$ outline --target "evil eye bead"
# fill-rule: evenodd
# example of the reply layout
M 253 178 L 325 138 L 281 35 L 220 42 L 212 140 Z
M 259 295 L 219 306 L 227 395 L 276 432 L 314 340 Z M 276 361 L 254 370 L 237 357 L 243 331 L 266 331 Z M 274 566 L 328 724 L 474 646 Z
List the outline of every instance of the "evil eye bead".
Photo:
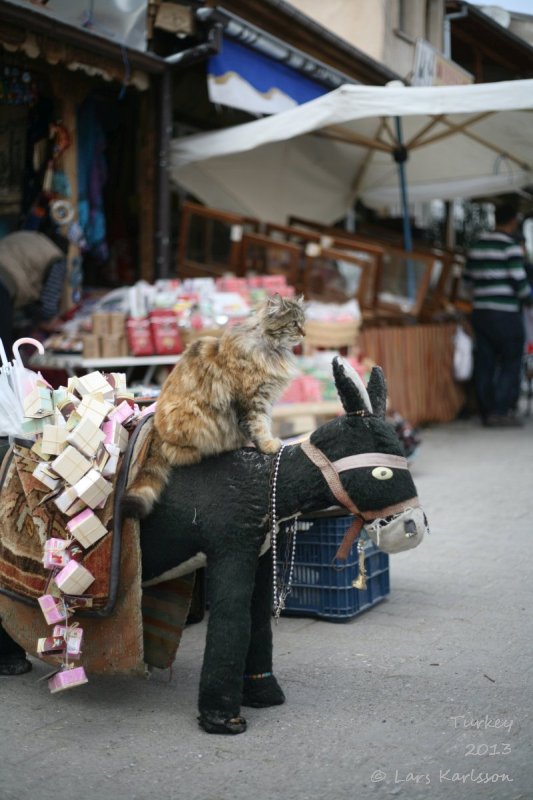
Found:
M 377 467 L 372 470 L 372 476 L 379 480 L 387 480 L 392 478 L 393 474 L 392 470 L 387 467 Z

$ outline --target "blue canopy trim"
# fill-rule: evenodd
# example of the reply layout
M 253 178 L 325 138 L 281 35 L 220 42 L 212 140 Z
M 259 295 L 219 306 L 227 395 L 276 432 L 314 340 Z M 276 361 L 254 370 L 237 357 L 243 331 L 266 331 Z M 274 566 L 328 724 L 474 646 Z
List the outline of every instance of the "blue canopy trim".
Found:
M 307 102 L 327 93 L 328 88 L 301 74 L 296 70 L 257 51 L 237 43 L 225 37 L 221 53 L 208 59 L 208 83 L 209 95 L 212 102 L 239 108 L 254 113 L 275 113 Z

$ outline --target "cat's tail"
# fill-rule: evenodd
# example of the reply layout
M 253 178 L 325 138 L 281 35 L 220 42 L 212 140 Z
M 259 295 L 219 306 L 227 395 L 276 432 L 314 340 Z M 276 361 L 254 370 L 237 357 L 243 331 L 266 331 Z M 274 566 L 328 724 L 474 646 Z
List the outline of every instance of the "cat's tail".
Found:
M 170 476 L 171 468 L 168 462 L 163 456 L 161 450 L 161 441 L 157 432 L 154 428 L 147 456 L 138 474 L 133 482 L 128 488 L 122 500 L 121 507 L 123 516 L 142 519 L 149 514 L 162 494 Z

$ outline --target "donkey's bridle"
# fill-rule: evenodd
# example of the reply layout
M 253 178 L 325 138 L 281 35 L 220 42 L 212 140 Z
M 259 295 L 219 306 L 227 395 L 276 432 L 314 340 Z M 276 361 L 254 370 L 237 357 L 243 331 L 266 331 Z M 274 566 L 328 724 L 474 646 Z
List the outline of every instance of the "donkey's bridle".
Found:
M 408 507 L 415 507 L 420 505 L 417 496 L 375 511 L 369 511 L 361 512 L 345 490 L 340 479 L 340 473 L 347 470 L 363 467 L 389 467 L 395 469 L 409 469 L 407 460 L 403 457 L 390 454 L 378 453 L 366 453 L 358 455 L 353 455 L 331 462 L 325 454 L 308 440 L 301 443 L 301 449 L 314 465 L 320 469 L 335 499 L 352 513 L 354 520 L 345 535 L 336 555 L 337 559 L 346 559 L 354 542 L 364 525 L 376 519 L 390 516 L 400 513 Z

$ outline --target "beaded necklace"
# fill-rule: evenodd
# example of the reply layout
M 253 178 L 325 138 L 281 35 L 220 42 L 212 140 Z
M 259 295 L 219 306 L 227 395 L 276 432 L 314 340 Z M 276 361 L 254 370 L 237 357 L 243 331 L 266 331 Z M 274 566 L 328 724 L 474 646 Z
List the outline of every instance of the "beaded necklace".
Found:
M 288 531 L 289 536 L 292 540 L 290 560 L 288 567 L 288 576 L 285 582 L 285 577 L 287 570 L 287 561 L 285 561 L 283 572 L 278 583 L 277 542 L 277 535 L 279 530 L 279 526 L 277 516 L 277 482 L 281 457 L 285 447 L 283 444 L 277 454 L 274 466 L 272 478 L 272 486 L 270 502 L 271 542 L 273 565 L 273 598 L 274 616 L 277 623 L 281 613 L 285 606 L 285 601 L 291 589 L 294 569 L 296 545 L 296 526 L 294 523 Z

